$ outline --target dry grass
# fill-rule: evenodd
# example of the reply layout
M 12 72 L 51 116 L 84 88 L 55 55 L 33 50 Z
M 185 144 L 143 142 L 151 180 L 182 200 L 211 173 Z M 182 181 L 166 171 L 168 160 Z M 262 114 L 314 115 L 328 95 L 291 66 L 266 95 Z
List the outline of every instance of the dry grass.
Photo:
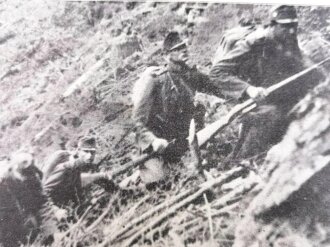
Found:
M 91 130 L 99 137 L 98 142 L 99 151 L 97 162 L 106 157 L 100 166 L 106 169 L 114 169 L 128 162 L 133 149 L 133 137 L 130 133 L 133 124 L 130 118 L 131 112 L 130 92 L 133 84 L 149 62 L 164 62 L 157 50 L 168 30 L 177 29 L 187 33 L 185 16 L 175 9 L 174 4 L 160 3 L 149 8 L 150 12 L 144 12 L 148 3 L 140 3 L 132 10 L 127 10 L 125 3 L 91 3 L 35 1 L 26 2 L 7 0 L 0 14 L 7 39 L 0 47 L 1 76 L 0 117 L 1 121 L 0 144 L 0 152 L 8 154 L 23 146 L 33 147 L 41 166 L 45 157 L 57 149 L 74 146 L 77 137 Z M 122 246 L 135 234 L 140 237 L 135 246 L 233 246 L 235 225 L 241 216 L 245 204 L 240 202 L 253 187 L 250 182 L 256 179 L 242 176 L 241 180 L 235 180 L 242 185 L 225 191 L 220 187 L 214 188 L 213 192 L 181 207 L 175 208 L 169 203 L 183 192 L 196 187 L 203 182 L 203 178 L 191 179 L 185 176 L 186 168 L 178 163 L 169 182 L 169 190 L 157 190 L 150 192 L 143 189 L 112 194 L 97 186 L 89 188 L 83 210 L 79 214 L 74 210 L 69 210 L 70 220 L 61 222 L 51 221 L 55 238 L 53 246 L 88 246 L 101 244 L 117 235 L 120 236 L 112 246 Z M 210 4 L 203 14 L 208 19 L 192 28 L 190 52 L 194 64 L 198 64 L 206 71 L 221 35 L 222 31 L 236 25 L 241 17 L 256 18 L 266 18 L 269 6 Z M 111 40 L 128 27 L 134 29 L 142 40 L 144 50 L 130 57 L 119 65 L 109 61 L 94 72 L 87 86 L 77 93 L 64 100 L 61 96 L 68 87 L 108 53 L 112 48 Z M 202 150 L 202 156 L 205 161 L 204 169 L 212 169 L 212 174 L 217 177 L 230 168 L 221 165 L 226 154 L 221 144 L 235 144 L 237 137 L 237 125 L 233 124 L 209 143 L 206 150 Z M 330 10 L 318 8 L 309 13 L 310 8 L 299 8 L 300 13 L 307 18 L 301 23 L 305 28 L 299 31 L 307 33 L 316 28 L 324 32 L 328 24 L 319 18 Z M 214 104 L 216 99 L 201 94 L 200 99 L 208 108 L 207 124 L 227 113 L 231 106 L 227 102 L 219 101 L 219 107 L 215 110 Z M 163 219 L 153 224 L 153 228 L 141 233 L 141 229 L 159 218 Z M 138 219 L 158 208 L 162 208 L 138 223 Z M 128 226 L 134 224 L 129 230 L 120 235 L 121 227 Z M 117 77 L 113 71 L 119 67 L 124 72 Z M 166 211 L 174 210 L 172 215 L 167 217 Z M 41 245 L 41 240 L 37 240 L 32 246 Z M 41 137 L 38 141 L 32 142 L 39 133 Z M 82 122 L 76 126 L 72 119 Z M 130 69 L 124 68 L 127 64 L 131 65 Z M 51 218 L 50 211 L 46 218 Z

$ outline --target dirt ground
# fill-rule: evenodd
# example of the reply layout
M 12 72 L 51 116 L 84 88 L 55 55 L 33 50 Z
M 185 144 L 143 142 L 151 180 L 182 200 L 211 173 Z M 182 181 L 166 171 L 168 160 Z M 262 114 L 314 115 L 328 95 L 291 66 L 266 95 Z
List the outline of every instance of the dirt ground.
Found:
M 202 3 L 102 2 L 67 2 L 5 0 L 0 2 L 0 154 L 3 161 L 18 150 L 26 150 L 34 153 L 41 168 L 50 154 L 59 149 L 70 149 L 76 146 L 78 137 L 91 132 L 97 137 L 98 152 L 96 159 L 97 169 L 115 170 L 130 161 L 135 151 L 131 115 L 132 102 L 130 97 L 132 86 L 146 66 L 164 63 L 160 51 L 163 38 L 170 30 L 179 30 L 190 42 L 189 52 L 193 64 L 207 73 L 223 31 L 237 25 L 241 18 L 262 20 L 266 24 L 270 6 L 260 5 Z M 234 164 L 227 166 L 222 165 L 229 148 L 237 142 L 237 122 L 216 136 L 202 151 L 204 168 L 216 179 L 205 181 L 203 177 L 192 179 L 185 175 L 189 161 L 189 154 L 172 170 L 173 175 L 168 182 L 168 190 L 131 190 L 112 194 L 97 186 L 92 186 L 87 192 L 85 215 L 70 222 L 51 222 L 55 230 L 53 246 L 60 246 L 147 246 L 233 246 L 236 238 L 235 232 L 242 219 L 248 214 L 246 209 L 268 181 L 259 177 L 266 164 L 280 163 L 275 152 L 264 163 L 265 155 L 256 158 L 250 170 Z M 299 41 L 307 47 L 307 53 L 315 62 L 327 55 L 323 51 L 328 50 L 330 8 L 298 6 L 299 20 Z M 224 100 L 198 93 L 196 99 L 207 107 L 206 125 L 226 114 L 232 106 Z M 321 142 L 320 147 L 308 151 L 316 157 L 325 144 Z M 286 162 L 292 164 L 301 160 L 289 154 Z M 312 169 L 304 182 L 297 186 L 296 191 L 317 171 Z M 117 183 L 132 174 L 131 170 L 117 178 Z M 326 247 L 328 230 L 325 223 L 323 238 Z M 193 5 L 199 10 L 194 14 L 186 10 Z M 293 234 L 290 242 L 297 244 L 300 238 Z M 296 245 L 272 245 L 265 242 L 265 246 L 300 246 Z M 322 97 L 322 105 L 329 101 L 329 97 Z M 41 238 L 31 246 L 41 245 Z M 319 108 L 319 113 L 327 112 L 326 108 Z M 318 98 L 322 95 L 317 93 L 310 97 Z M 190 201 L 184 201 L 189 195 L 193 195 Z M 304 154 L 304 148 L 295 151 Z M 289 140 L 297 137 L 289 134 Z M 307 126 L 305 131 L 314 131 Z M 297 121 L 308 121 L 301 117 Z M 306 99 L 305 105 L 312 104 Z

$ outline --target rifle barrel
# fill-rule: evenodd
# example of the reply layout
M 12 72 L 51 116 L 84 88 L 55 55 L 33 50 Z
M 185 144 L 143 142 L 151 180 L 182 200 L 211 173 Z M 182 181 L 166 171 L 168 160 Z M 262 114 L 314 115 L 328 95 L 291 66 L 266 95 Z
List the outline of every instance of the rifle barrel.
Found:
M 282 81 L 271 86 L 267 88 L 267 92 L 270 93 L 271 93 L 286 85 L 304 75 L 317 68 L 330 60 L 330 56 L 329 58 L 325 59 L 322 61 L 298 73 L 293 75 Z
M 233 107 L 228 114 L 224 117 L 207 126 L 201 130 L 197 133 L 198 141 L 200 146 L 204 145 L 210 139 L 232 122 L 237 117 L 247 113 L 254 109 L 257 105 L 253 99 L 249 99 L 244 102 Z M 269 94 L 277 90 L 294 81 L 300 77 L 306 74 L 322 65 L 330 60 L 330 57 L 314 65 L 285 79 L 285 80 L 279 82 L 267 88 L 268 95 Z
M 248 99 L 248 100 L 242 103 L 237 105 L 224 117 L 214 122 L 203 129 L 197 132 L 198 145 L 201 147 L 205 144 L 220 131 L 230 124 L 237 117 L 250 111 L 258 105 L 252 99 Z M 330 57 L 298 73 L 293 75 L 282 81 L 267 88 L 267 91 L 269 94 L 281 88 L 302 76 L 317 68 L 326 62 L 330 61 Z M 116 171 L 115 170 L 113 176 L 119 175 L 123 173 L 127 170 L 132 167 L 136 167 L 152 157 L 156 153 L 151 153 L 149 154 L 144 154 L 139 157 L 133 161 L 126 164 Z

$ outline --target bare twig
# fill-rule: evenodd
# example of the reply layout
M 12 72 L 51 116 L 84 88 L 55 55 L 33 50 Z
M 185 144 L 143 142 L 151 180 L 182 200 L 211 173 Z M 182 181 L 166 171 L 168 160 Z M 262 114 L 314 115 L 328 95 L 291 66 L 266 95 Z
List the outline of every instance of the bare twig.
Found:
M 255 187 L 258 183 L 258 177 L 250 173 L 251 174 L 240 183 L 242 184 L 238 186 L 233 190 L 218 199 L 214 201 L 210 204 L 211 208 L 211 217 L 218 217 L 227 216 L 228 212 L 237 206 L 237 204 L 241 199 L 243 195 Z M 200 220 L 206 220 L 207 218 L 202 216 L 200 217 L 191 219 L 182 223 L 182 228 L 183 228 L 182 232 L 187 230 L 199 223 Z M 203 211 L 208 209 L 207 204 L 199 210 Z
M 214 234 L 213 227 L 212 219 L 211 208 L 206 195 L 204 192 L 203 197 L 204 197 L 205 205 L 207 209 L 208 221 L 209 221 L 210 233 L 211 239 L 213 242 L 214 238 Z
M 198 219 L 194 219 L 187 222 L 182 226 L 182 231 L 181 229 L 179 233 L 181 233 L 188 230 L 192 232 L 195 232 L 204 227 L 202 224 L 200 224 L 202 220 L 202 222 L 206 220 L 206 218 L 196 218 Z M 220 217 L 228 215 L 230 211 L 234 209 L 237 206 L 236 203 L 234 204 L 215 211 L 213 209 L 211 215 L 213 218 L 218 217 Z
M 111 53 L 106 53 L 102 59 L 98 61 L 82 75 L 72 83 L 70 85 L 62 95 L 64 98 L 68 97 L 74 93 L 75 91 L 88 83 L 90 83 L 90 81 L 94 74 L 97 74 L 97 70 L 98 72 L 106 63 L 108 57 L 111 56 Z M 108 73 L 102 80 L 106 79 L 109 75 Z
M 138 239 L 145 233 L 152 229 L 164 220 L 172 215 L 176 213 L 176 211 L 195 200 L 208 190 L 213 187 L 216 186 L 220 186 L 224 183 L 225 183 L 242 174 L 243 169 L 241 168 L 234 168 L 221 176 L 211 181 L 206 182 L 201 185 L 199 190 L 178 203 L 169 208 L 164 212 L 157 217 L 147 225 L 146 225 L 139 231 L 130 238 L 124 245 L 127 246 L 131 245 L 132 243 Z
M 118 148 L 120 143 L 132 132 L 135 127 L 136 126 L 131 126 L 133 127 L 129 127 L 118 141 L 115 145 L 115 148 Z
M 165 232 L 165 231 L 169 226 L 169 222 L 165 222 L 167 223 L 161 225 L 161 226 L 150 230 L 147 235 L 146 238 L 153 239 L 156 233 L 158 233 L 160 238 L 161 236 L 161 234 Z
M 222 197 L 212 202 L 212 207 L 215 208 L 221 208 L 226 206 L 230 204 L 231 202 L 234 203 L 234 199 L 246 193 L 252 189 L 259 183 L 258 178 L 257 176 L 253 175 L 249 175 L 242 183 L 242 184 L 238 186 L 238 187 L 226 194 Z
M 102 221 L 110 211 L 112 206 L 111 199 L 109 203 L 108 202 L 108 206 L 107 208 L 93 223 L 87 228 L 85 232 L 88 233 L 94 230 Z
M 208 219 L 210 223 L 210 217 L 220 217 L 228 215 L 229 211 L 235 207 L 242 197 L 241 196 L 252 189 L 258 182 L 258 178 L 251 172 L 250 175 L 242 181 L 242 185 L 237 186 L 235 189 L 226 194 L 222 197 L 211 204 L 209 204 L 208 218 L 205 218 L 201 220 L 204 220 Z M 125 236 L 122 236 L 115 241 L 117 242 L 126 239 L 131 236 L 137 236 L 142 231 L 135 228 L 131 231 L 126 232 Z M 194 219 L 190 221 L 185 223 L 184 229 L 189 228 L 197 224 L 200 219 Z M 149 224 L 149 229 L 145 228 L 149 232 L 148 235 L 150 235 L 150 231 L 157 232 L 159 227 L 154 227 Z M 214 237 L 213 225 L 212 228 L 210 226 L 211 237 Z M 210 208 L 212 207 L 221 208 L 216 210 Z M 208 182 L 201 184 L 200 188 L 205 184 L 210 183 Z M 207 204 L 203 208 L 207 210 Z M 160 225 L 162 220 L 158 219 Z M 167 212 L 164 212 L 163 215 L 167 215 Z M 148 218 L 142 217 L 144 220 Z M 214 179 L 219 179 L 218 177 Z M 132 237 L 129 239 L 132 240 Z M 178 208 L 177 206 L 175 210 Z M 153 221 L 154 222 L 157 220 Z
M 104 232 L 110 235 L 117 234 L 113 232 L 113 229 L 119 229 L 133 217 L 136 212 L 136 209 L 142 205 L 144 203 L 150 198 L 150 195 L 148 195 L 144 197 L 131 208 L 127 211 L 125 213 L 122 217 L 118 218 L 112 222 L 110 228 L 109 226 L 110 231 L 108 232 L 105 230 Z M 112 226 L 116 226 L 117 227 L 112 227 Z M 121 227 L 118 227 L 119 226 Z
M 150 218 L 158 212 L 170 206 L 179 201 L 187 196 L 191 193 L 191 190 L 188 190 L 183 192 L 169 200 L 165 201 L 165 202 L 158 205 L 151 210 L 148 211 L 139 217 L 134 220 L 129 223 L 131 224 L 126 225 L 124 229 L 114 234 L 113 233 L 113 238 L 108 242 L 111 242 L 116 239 L 120 237 L 124 234 L 126 233 L 136 225 Z
M 188 140 L 191 157 L 192 158 L 191 162 L 194 170 L 199 172 L 201 169 L 200 165 L 201 163 L 201 156 L 197 138 L 196 131 L 195 121 L 196 120 L 192 119 L 190 124 Z
M 234 209 L 234 208 L 238 206 L 237 205 L 238 202 L 235 203 L 230 205 L 229 205 L 218 210 L 214 210 L 212 213 L 212 217 L 219 217 L 228 215 L 230 211 Z
M 81 227 L 82 225 L 83 220 L 84 220 L 89 212 L 92 208 L 92 206 L 89 206 L 84 213 L 75 224 L 71 227 L 67 231 L 63 233 L 62 237 L 59 239 L 58 243 L 61 243 L 62 239 L 63 241 L 64 239 L 68 234 L 72 233 L 77 229 Z
M 132 236 L 125 245 L 129 245 L 142 236 L 143 234 L 156 226 L 164 220 L 175 213 L 179 209 L 184 206 L 190 203 L 200 196 L 212 187 L 221 185 L 241 175 L 244 169 L 240 167 L 231 170 L 219 177 L 209 181 L 205 182 L 198 187 L 187 190 L 174 197 L 169 201 L 162 203 L 152 210 L 147 212 L 135 220 L 130 224 L 123 230 L 113 235 L 113 237 L 106 240 L 100 246 L 106 246 L 110 243 L 111 244 L 120 238 L 124 234 L 126 233 L 136 225 L 140 223 L 153 216 L 157 212 L 167 207 L 169 208 L 157 217 L 150 223 L 147 225 L 143 225 L 142 229 L 136 232 L 136 227 L 132 232 Z M 175 204 L 171 207 L 168 207 L 173 204 Z

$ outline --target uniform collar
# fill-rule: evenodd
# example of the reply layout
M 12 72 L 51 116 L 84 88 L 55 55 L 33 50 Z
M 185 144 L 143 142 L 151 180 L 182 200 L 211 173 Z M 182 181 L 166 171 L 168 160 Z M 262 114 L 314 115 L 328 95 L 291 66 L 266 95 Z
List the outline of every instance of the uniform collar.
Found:
M 181 61 L 175 61 L 169 60 L 166 66 L 169 72 L 171 72 L 177 74 L 184 74 L 188 72 L 189 71 L 189 67 L 188 66 L 185 62 Z

